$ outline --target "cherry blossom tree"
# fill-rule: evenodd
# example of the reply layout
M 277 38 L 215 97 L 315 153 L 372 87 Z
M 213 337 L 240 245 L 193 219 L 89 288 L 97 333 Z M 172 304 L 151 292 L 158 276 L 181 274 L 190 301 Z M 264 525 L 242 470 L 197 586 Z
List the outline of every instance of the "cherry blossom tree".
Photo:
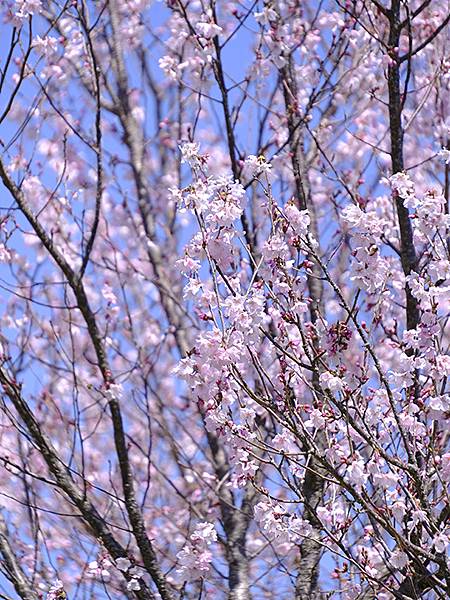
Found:
M 444 599 L 450 597 L 450 384 L 450 221 L 449 0 L 154 0 L 4 0 L 1 4 L 0 129 L 1 226 L 0 237 L 0 385 L 0 597 L 8 599 L 133 599 L 326 600 Z

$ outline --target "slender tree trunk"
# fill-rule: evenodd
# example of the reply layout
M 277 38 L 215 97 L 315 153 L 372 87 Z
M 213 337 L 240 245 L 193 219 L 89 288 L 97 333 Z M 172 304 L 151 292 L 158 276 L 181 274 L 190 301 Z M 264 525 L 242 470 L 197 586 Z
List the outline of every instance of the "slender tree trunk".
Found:
M 321 525 L 316 516 L 316 510 L 323 498 L 324 481 L 322 475 L 324 471 L 319 461 L 311 455 L 308 462 L 308 468 L 301 491 L 304 499 L 304 515 L 312 527 L 310 536 L 300 544 L 295 591 L 297 600 L 313 600 L 321 597 L 318 578 L 322 548 L 319 542 L 320 538 Z M 315 208 L 311 197 L 303 141 L 303 133 L 296 107 L 297 89 L 297 84 L 293 70 L 292 57 L 281 70 L 281 83 L 283 90 L 287 119 L 291 157 L 291 162 L 293 171 L 297 203 L 300 210 L 307 210 L 310 218 L 311 225 L 310 230 L 315 240 L 319 240 Z M 310 300 L 310 317 L 313 324 L 317 322 L 319 314 L 323 314 L 323 287 L 321 279 L 321 267 L 313 260 L 312 274 L 308 274 L 307 281 Z M 319 374 L 316 368 L 312 375 L 312 385 L 316 395 L 320 397 L 322 393 L 319 382 Z M 323 444 L 323 433 L 319 432 L 315 442 L 320 448 Z M 314 346 L 314 351 L 319 350 Z

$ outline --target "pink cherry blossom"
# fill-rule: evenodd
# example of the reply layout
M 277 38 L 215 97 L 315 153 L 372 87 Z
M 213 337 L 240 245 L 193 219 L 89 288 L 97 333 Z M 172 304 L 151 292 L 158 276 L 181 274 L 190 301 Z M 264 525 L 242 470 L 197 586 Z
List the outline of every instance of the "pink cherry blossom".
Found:
M 6 595 L 16 598 L 174 599 L 178 598 L 344 600 L 415 598 L 422 600 L 449 597 L 450 366 L 449 155 L 448 8 L 445 3 L 394 0 L 229 2 L 119 0 L 58 3 L 39 0 L 0 1 L 2 44 L 0 131 L 2 199 L 0 219 L 0 470 L 1 474 L 0 557 Z

